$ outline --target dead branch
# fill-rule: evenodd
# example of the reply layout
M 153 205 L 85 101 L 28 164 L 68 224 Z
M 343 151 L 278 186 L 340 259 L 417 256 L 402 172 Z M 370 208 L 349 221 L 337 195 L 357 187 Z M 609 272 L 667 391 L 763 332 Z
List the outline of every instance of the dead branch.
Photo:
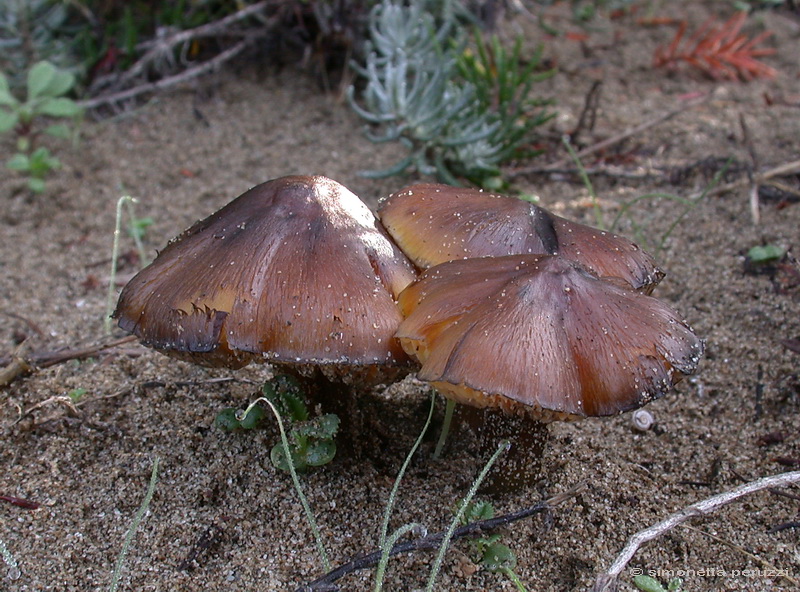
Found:
M 581 482 L 572 488 L 553 497 L 523 510 L 490 519 L 474 522 L 456 529 L 453 534 L 452 540 L 470 536 L 481 535 L 513 522 L 547 511 L 572 498 L 582 489 L 585 483 Z M 334 591 L 340 589 L 334 582 L 352 572 L 376 566 L 381 558 L 382 550 L 378 549 L 367 554 L 359 556 L 329 572 L 316 580 L 298 587 L 296 592 Z M 390 557 L 403 553 L 438 549 L 446 533 L 444 531 L 394 545 L 389 552 Z
M 249 38 L 240 42 L 209 60 L 186 70 L 179 74 L 153 82 L 143 84 L 114 94 L 99 96 L 78 103 L 85 109 L 91 109 L 101 105 L 119 102 L 147 93 L 165 89 L 187 81 L 209 72 L 243 52 L 254 38 Z
M 180 31 L 164 38 L 156 38 L 147 43 L 151 47 L 137 62 L 121 75 L 115 83 L 117 87 L 122 86 L 144 73 L 149 65 L 160 57 L 172 53 L 175 47 L 186 42 L 200 38 L 216 35 L 220 33 L 229 33 L 228 29 L 231 25 L 244 19 L 262 12 L 271 5 L 279 3 L 269 0 L 265 0 L 246 7 L 232 14 L 217 21 L 205 24 L 192 29 Z
M 760 221 L 759 183 L 755 181 L 754 172 L 760 168 L 758 155 L 755 148 L 744 114 L 739 112 L 739 121 L 742 133 L 743 141 L 746 147 L 750 160 L 750 166 L 747 167 L 747 176 L 750 183 L 750 201 L 749 199 L 752 220 L 754 225 L 758 225 Z
M 632 128 L 577 152 L 577 157 L 581 159 L 610 147 L 671 119 L 710 100 L 714 93 L 713 92 L 696 99 L 692 100 L 681 106 Z M 508 172 L 509 177 L 514 177 L 532 172 L 548 172 L 568 167 L 571 163 L 571 159 L 565 158 L 543 168 L 524 167 L 515 169 Z
M 9 356 L 9 360 L 2 365 L 4 366 L 0 371 L 0 387 L 7 386 L 13 382 L 16 377 L 26 374 L 32 370 L 31 366 L 25 359 L 25 355 L 30 348 L 26 339 L 19 345 L 14 353 Z
M 800 160 L 796 160 L 772 168 L 762 173 L 754 175 L 753 182 L 759 185 L 766 184 L 770 179 L 800 173 Z M 689 198 L 693 200 L 698 198 L 705 194 L 706 197 L 714 196 L 748 186 L 751 182 L 749 178 L 745 178 L 737 181 L 717 186 L 707 191 L 697 193 Z
M 642 545 L 659 537 L 681 524 L 697 516 L 704 516 L 744 496 L 770 488 L 784 486 L 800 481 L 800 471 L 794 471 L 762 478 L 756 481 L 748 483 L 689 506 L 669 516 L 665 520 L 638 532 L 631 537 L 625 547 L 615 560 L 607 572 L 600 574 L 590 592 L 604 592 L 614 590 L 620 574 Z
M 136 341 L 138 337 L 130 335 L 110 342 L 70 349 L 55 351 L 41 351 L 28 354 L 22 354 L 18 352 L 5 356 L 0 357 L 0 387 L 6 386 L 19 376 L 27 373 L 36 368 L 45 368 L 73 360 L 85 359 L 99 354 L 105 351 Z

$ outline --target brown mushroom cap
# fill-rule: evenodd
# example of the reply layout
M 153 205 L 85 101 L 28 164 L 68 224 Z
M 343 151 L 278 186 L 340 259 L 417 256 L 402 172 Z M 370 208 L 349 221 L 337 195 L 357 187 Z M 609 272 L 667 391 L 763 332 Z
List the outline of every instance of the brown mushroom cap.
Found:
M 280 363 L 368 365 L 401 365 L 410 362 L 393 335 L 402 318 L 396 304 L 397 295 L 416 277 L 412 265 L 387 236 L 368 207 L 342 185 L 323 177 L 294 176 L 281 178 L 256 186 L 171 241 L 152 263 L 133 278 L 123 290 L 114 316 L 124 330 L 135 333 L 145 344 L 167 353 L 208 365 L 239 367 L 256 358 Z
M 557 254 L 580 263 L 597 276 L 605 278 L 618 277 L 637 289 L 649 293 L 664 276 L 651 257 L 627 238 L 561 218 L 529 202 L 479 190 L 435 184 L 420 184 L 410 186 L 390 196 L 379 209 L 379 218 L 394 240 L 412 261 L 423 269 L 448 261 L 467 258 L 521 254 Z
M 654 298 L 592 276 L 578 264 L 558 256 L 520 255 L 451 261 L 429 269 L 400 295 L 399 303 L 406 317 L 396 333 L 405 349 L 423 364 L 417 375 L 457 401 L 477 407 L 494 406 L 548 420 L 577 416 L 603 416 L 633 409 L 663 395 L 684 375 L 694 372 L 703 350 L 702 343 L 672 309 Z

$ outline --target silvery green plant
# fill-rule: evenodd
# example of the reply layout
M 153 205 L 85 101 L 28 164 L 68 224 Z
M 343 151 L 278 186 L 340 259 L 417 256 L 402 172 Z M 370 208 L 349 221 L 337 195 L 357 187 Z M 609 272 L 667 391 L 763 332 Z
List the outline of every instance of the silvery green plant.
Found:
M 364 66 L 355 65 L 355 69 L 367 81 L 360 102 L 356 100 L 354 87 L 350 87 L 348 97 L 353 110 L 371 125 L 365 134 L 373 142 L 400 142 L 409 153 L 394 165 L 384 170 L 365 172 L 367 176 L 382 177 L 411 172 L 437 176 L 440 180 L 456 184 L 459 175 L 481 185 L 489 183 L 499 175 L 499 165 L 516 153 L 531 127 L 542 122 L 540 118 L 528 119 L 525 111 L 529 105 L 527 94 L 538 75 L 533 74 L 534 62 L 523 70 L 510 58 L 519 59 L 518 46 L 512 56 L 507 56 L 497 42 L 489 51 L 501 51 L 499 64 L 506 68 L 502 73 L 489 72 L 491 64 L 465 60 L 466 42 L 462 27 L 456 27 L 458 6 L 451 1 L 445 1 L 435 15 L 422 0 L 406 4 L 393 0 L 384 0 L 370 12 L 369 35 Z M 513 93 L 514 108 L 510 101 L 493 104 L 483 97 L 503 97 L 493 91 L 510 80 L 522 85 L 524 96 Z M 480 40 L 481 58 L 489 58 Z
M 29 188 L 35 192 L 42 192 L 45 187 L 44 178 L 53 170 L 60 167 L 60 161 L 45 147 L 36 145 L 41 133 L 60 138 L 69 138 L 72 132 L 68 124 L 63 121 L 42 126 L 45 120 L 60 119 L 75 119 L 81 115 L 83 110 L 76 102 L 65 96 L 75 85 L 75 76 L 71 73 L 57 68 L 47 61 L 40 61 L 27 72 L 26 87 L 27 95 L 24 101 L 18 99 L 12 94 L 7 78 L 0 72 L 0 133 L 13 131 L 16 135 L 16 153 L 6 163 L 7 168 L 27 174 Z

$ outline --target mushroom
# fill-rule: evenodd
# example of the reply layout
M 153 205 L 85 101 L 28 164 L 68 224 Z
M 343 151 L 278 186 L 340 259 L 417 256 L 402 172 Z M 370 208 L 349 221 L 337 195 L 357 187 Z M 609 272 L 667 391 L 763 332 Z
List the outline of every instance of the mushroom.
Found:
M 594 416 L 608 416 L 637 408 L 667 393 L 682 377 L 695 371 L 703 350 L 702 342 L 671 308 L 659 300 L 616 283 L 596 278 L 578 263 L 554 255 L 515 255 L 450 261 L 430 268 L 400 294 L 399 303 L 405 317 L 396 334 L 405 350 L 422 364 L 417 377 L 430 383 L 451 400 L 473 407 L 497 410 L 524 418 L 513 423 L 512 428 L 540 442 L 544 435 L 543 422 Z M 519 454 L 509 461 L 524 480 L 529 477 L 525 462 L 538 463 L 538 459 L 521 460 Z
M 415 277 L 414 268 L 386 234 L 368 207 L 343 185 L 321 176 L 293 176 L 276 179 L 254 187 L 170 242 L 152 263 L 138 274 L 124 287 L 114 314 L 121 328 L 138 336 L 144 344 L 170 355 L 211 366 L 240 367 L 254 360 L 280 365 L 302 374 L 318 368 L 330 379 L 371 384 L 411 363 L 393 335 L 402 319 L 395 298 Z
M 424 269 L 444 262 L 457 259 L 518 254 L 557 254 L 580 263 L 597 276 L 606 278 L 619 277 L 638 290 L 649 294 L 664 275 L 651 257 L 632 242 L 621 236 L 564 219 L 526 201 L 475 189 L 435 184 L 420 184 L 410 186 L 390 196 L 379 209 L 378 215 L 387 230 L 398 245 L 415 264 Z

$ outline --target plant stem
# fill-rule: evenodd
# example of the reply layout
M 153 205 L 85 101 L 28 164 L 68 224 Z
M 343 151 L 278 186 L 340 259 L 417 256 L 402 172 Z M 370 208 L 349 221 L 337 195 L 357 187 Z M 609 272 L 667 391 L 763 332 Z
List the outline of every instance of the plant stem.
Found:
M 417 530 L 425 531 L 423 526 L 417 523 L 410 523 L 402 526 L 395 531 L 385 540 L 384 545 L 381 549 L 381 557 L 376 570 L 375 579 L 375 592 L 381 592 L 386 568 L 388 564 L 389 555 L 389 551 L 396 545 L 398 540 L 408 533 Z
M 133 237 L 136 248 L 139 255 L 140 263 L 143 267 L 147 262 L 147 256 L 141 238 L 141 234 L 135 230 L 135 225 L 137 221 L 134 208 L 134 203 L 138 203 L 136 199 L 131 199 L 126 202 L 128 206 L 129 222 L 131 225 L 131 236 Z
M 295 467 L 291 461 L 292 457 L 286 432 L 281 416 L 274 404 L 268 399 L 264 397 L 259 397 L 248 406 L 240 416 L 245 418 L 252 408 L 260 402 L 264 402 L 270 407 L 277 421 L 284 453 L 294 486 L 306 515 L 307 520 L 311 529 L 325 570 L 330 571 L 331 565 L 321 537 L 321 534 L 307 499 L 303 492 Z
M 112 324 L 112 320 L 111 316 L 113 313 L 115 297 L 116 283 L 117 262 L 119 253 L 119 244 L 121 229 L 122 208 L 125 202 L 136 202 L 136 199 L 126 194 L 118 199 L 116 209 L 116 217 L 115 228 L 113 236 L 111 259 L 111 267 L 109 277 L 109 284 L 107 296 L 106 311 L 104 322 L 104 333 L 110 336 Z
M 513 582 L 519 592 L 528 592 L 527 589 L 517 575 L 512 569 L 508 568 L 503 568 L 501 571 L 505 574 L 507 578 Z
M 443 538 L 426 587 L 426 592 L 433 592 L 435 581 L 441 568 L 445 554 L 455 531 L 463 515 L 472 499 L 491 468 L 503 452 L 508 451 L 509 443 L 507 440 L 501 441 L 496 450 L 473 483 L 468 493 L 462 501 L 458 510 Z
M 454 400 L 447 398 L 446 403 L 445 414 L 441 432 L 434 451 L 433 456 L 434 459 L 439 459 L 442 453 L 449 433 L 456 404 Z
M 383 577 L 389 557 L 389 552 L 394 546 L 396 542 L 406 531 L 400 533 L 400 529 L 387 541 L 387 535 L 390 518 L 400 484 L 413 456 L 421 443 L 424 436 L 430 424 L 435 406 L 436 393 L 432 390 L 431 397 L 431 403 L 427 419 L 424 426 L 410 451 L 407 455 L 396 478 L 385 509 L 379 540 L 379 546 L 382 552 L 380 561 L 376 575 L 376 579 L 375 592 L 381 592 Z
M 127 533 L 113 572 L 111 584 L 109 588 L 109 592 L 116 592 L 119 583 L 119 579 L 122 571 L 127 553 L 132 543 L 134 535 L 146 512 L 152 499 L 157 481 L 159 458 L 156 457 L 153 464 L 149 485 L 144 499 L 135 516 Z
M 602 212 L 598 201 L 597 196 L 588 174 L 581 161 L 571 145 L 568 136 L 564 134 L 562 141 L 570 156 L 575 163 L 579 171 L 579 176 L 589 192 L 592 202 L 597 226 L 602 229 L 606 229 L 603 218 Z

